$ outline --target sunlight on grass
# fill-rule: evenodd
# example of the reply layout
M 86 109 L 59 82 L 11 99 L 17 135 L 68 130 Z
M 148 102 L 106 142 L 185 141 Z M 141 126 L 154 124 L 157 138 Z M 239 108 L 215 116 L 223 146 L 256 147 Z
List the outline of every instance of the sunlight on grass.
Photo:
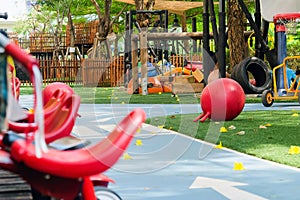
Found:
M 300 136 L 299 132 L 300 128 L 300 117 L 293 117 L 294 111 L 251 111 L 247 112 L 242 112 L 237 118 L 232 121 L 226 121 L 223 125 L 228 131 L 223 133 L 219 133 L 220 128 L 218 123 L 208 121 L 195 123 L 193 121 L 196 115 L 177 115 L 171 118 L 169 117 L 156 117 L 155 122 L 152 118 L 147 120 L 147 122 L 153 125 L 160 124 L 164 121 L 164 128 L 173 127 L 173 131 L 178 131 L 182 133 L 199 139 L 209 141 L 207 142 L 215 141 L 212 143 L 217 144 L 221 141 L 223 146 L 232 149 L 261 158 L 262 158 L 300 168 L 300 154 L 293 155 L 287 154 L 291 145 L 300 145 Z M 198 125 L 197 133 L 195 135 L 194 129 L 189 128 L 193 123 Z M 181 124 L 185 124 L 184 128 L 179 127 Z M 184 123 L 180 121 L 184 119 Z M 234 129 L 230 129 L 230 127 L 234 127 Z M 241 132 L 244 134 L 237 134 Z

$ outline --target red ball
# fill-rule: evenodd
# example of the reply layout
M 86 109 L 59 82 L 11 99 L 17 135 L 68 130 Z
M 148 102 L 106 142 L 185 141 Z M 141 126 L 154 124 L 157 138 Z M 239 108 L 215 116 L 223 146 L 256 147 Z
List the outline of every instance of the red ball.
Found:
M 62 93 L 67 93 L 71 95 L 74 94 L 74 90 L 71 87 L 64 83 L 60 82 L 55 82 L 46 86 L 43 90 L 43 101 L 45 105 L 49 100 L 49 99 L 55 95 L 57 96 L 64 94 Z
M 204 122 L 208 117 L 214 121 L 229 121 L 234 119 L 240 114 L 244 107 L 245 103 L 245 95 L 243 90 L 241 86 L 237 82 L 232 79 L 226 78 L 221 78 L 210 83 L 203 89 L 200 102 L 203 111 L 204 112 L 193 121 L 199 121 Z

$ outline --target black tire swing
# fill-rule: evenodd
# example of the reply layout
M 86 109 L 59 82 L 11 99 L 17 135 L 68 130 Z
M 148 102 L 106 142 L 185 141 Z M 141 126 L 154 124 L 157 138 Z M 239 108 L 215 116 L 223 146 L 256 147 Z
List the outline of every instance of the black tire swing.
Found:
M 264 61 L 256 57 L 248 57 L 242 61 L 232 69 L 231 78 L 238 82 L 242 87 L 245 93 L 248 94 L 260 94 L 265 90 L 269 89 L 271 86 L 272 81 L 271 80 L 271 74 L 267 66 Z M 255 84 L 254 84 L 250 82 L 250 78 L 252 78 L 255 80 Z

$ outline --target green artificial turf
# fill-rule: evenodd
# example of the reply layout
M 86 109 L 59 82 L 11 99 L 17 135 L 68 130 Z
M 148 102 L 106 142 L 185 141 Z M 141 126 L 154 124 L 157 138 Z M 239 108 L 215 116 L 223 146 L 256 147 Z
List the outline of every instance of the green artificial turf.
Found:
M 134 104 L 192 104 L 199 103 L 199 94 L 184 94 L 172 95 L 171 93 L 151 94 L 146 95 L 136 94 L 128 94 L 125 89 L 126 88 L 120 87 L 92 87 L 72 86 L 73 90 L 81 97 L 81 103 L 85 103 L 108 104 L 123 104 L 121 103 L 129 104 L 127 103 Z M 32 87 L 28 86 L 21 86 L 20 91 L 20 95 L 27 95 L 33 93 Z M 247 97 L 246 100 L 247 103 L 260 103 L 262 99 L 255 97 Z
M 300 143 L 300 111 L 285 111 L 254 111 L 242 112 L 238 117 L 231 121 L 221 122 L 214 122 L 207 120 L 204 122 L 193 122 L 193 119 L 199 114 L 178 115 L 162 117 L 158 117 L 147 119 L 147 123 L 157 126 L 163 126 L 167 129 L 171 129 L 198 139 L 204 140 L 217 145 L 221 142 L 223 147 L 229 148 L 241 152 L 261 158 L 300 168 L 300 154 L 289 154 L 289 150 L 292 146 L 296 146 L 295 149 L 298 150 Z M 227 132 L 220 132 L 222 127 L 226 128 Z M 236 129 L 229 129 L 233 127 Z
M 128 94 L 125 88 L 121 87 L 89 87 L 76 86 L 72 87 L 76 94 L 81 97 L 81 103 L 111 104 L 123 104 L 123 103 L 127 104 L 131 103 L 132 104 L 172 104 L 189 103 L 187 104 L 199 103 L 199 98 L 194 94 L 186 94 L 172 95 L 171 93 L 151 94 L 146 95 L 136 94 Z M 26 86 L 22 86 L 20 89 L 20 95 L 32 94 L 33 92 L 32 87 Z
M 223 146 L 235 150 L 262 158 L 289 165 L 297 167 L 300 167 L 300 154 L 293 155 L 287 154 L 291 146 L 300 146 L 300 118 L 291 115 L 300 111 L 251 111 L 243 112 L 234 120 L 223 123 L 218 123 L 207 121 L 203 123 L 194 123 L 193 119 L 200 114 L 198 113 L 186 115 L 166 116 L 147 119 L 147 122 L 155 126 L 163 126 L 168 129 L 171 129 L 190 136 L 216 144 L 222 142 Z M 132 95 L 128 94 L 124 88 L 114 87 L 116 88 L 90 87 L 84 87 L 78 86 L 72 88 L 81 98 L 81 103 L 114 104 L 132 104 L 136 103 L 143 104 L 172 104 L 199 103 L 199 99 L 198 95 L 192 94 L 181 94 L 174 96 L 169 93 L 142 95 L 138 94 Z M 32 94 L 32 87 L 21 86 L 21 95 L 28 94 Z M 261 103 L 261 99 L 256 97 L 246 97 L 246 103 Z M 224 126 L 229 131 L 225 133 L 220 133 L 220 128 Z M 233 130 L 229 130 L 230 125 L 237 128 Z M 267 124 L 271 125 L 264 128 L 259 127 Z M 246 133 L 243 135 L 237 135 L 242 131 Z

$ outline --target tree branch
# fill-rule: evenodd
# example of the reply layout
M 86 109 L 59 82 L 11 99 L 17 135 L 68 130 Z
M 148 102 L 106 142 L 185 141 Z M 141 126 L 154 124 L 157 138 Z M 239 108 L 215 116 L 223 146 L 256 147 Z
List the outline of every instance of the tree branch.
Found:
M 95 1 L 97 0 L 91 0 L 91 1 L 95 8 L 98 16 L 99 20 L 103 18 L 103 16 L 101 12 L 99 4 Z
M 115 21 L 115 19 L 116 21 L 128 6 L 130 4 L 126 4 L 121 10 L 111 21 L 110 25 L 112 28 L 112 25 Z

